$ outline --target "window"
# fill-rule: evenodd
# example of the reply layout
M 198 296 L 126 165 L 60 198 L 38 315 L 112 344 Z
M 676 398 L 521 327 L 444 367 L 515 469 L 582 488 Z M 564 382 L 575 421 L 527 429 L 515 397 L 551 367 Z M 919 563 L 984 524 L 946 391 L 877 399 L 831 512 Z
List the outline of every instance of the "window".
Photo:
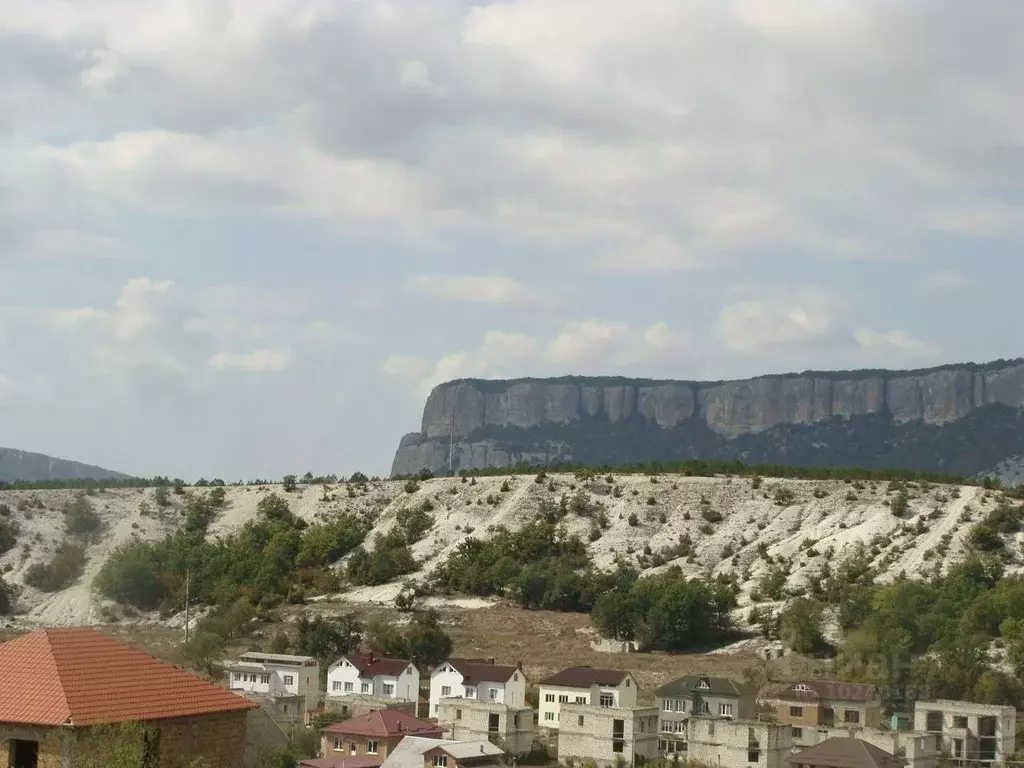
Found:
M 613 740 L 612 748 L 614 753 L 624 753 L 624 741 L 620 740 Z
M 544 717 L 545 721 L 553 721 L 554 719 L 554 713 L 550 711 L 548 711 L 544 713 Z
M 385 696 L 390 696 L 394 695 L 395 688 L 394 684 L 385 683 L 383 687 L 383 691 Z
M 926 716 L 926 730 L 929 732 L 942 732 L 943 728 L 943 713 L 939 711 L 929 711 Z
M 345 682 L 344 685 L 344 691 L 347 692 L 352 692 L 354 688 L 353 683 L 349 682 Z
M 336 736 L 333 739 L 333 749 L 336 751 L 343 751 L 343 738 Z
M 963 756 L 963 739 L 953 739 L 953 756 L 958 758 Z
M 726 704 L 722 703 L 724 704 L 719 704 L 718 711 L 719 716 L 732 717 L 734 709 L 732 704 Z
M 698 714 L 710 714 L 710 703 L 702 700 L 698 704 Z
M 675 712 L 686 712 L 686 700 L 675 700 Z
M 577 696 L 575 699 L 575 703 L 578 704 L 586 704 L 587 702 L 587 697 L 585 696 Z
M 442 686 L 441 691 L 441 696 L 446 697 L 451 696 L 451 686 Z
M 369 694 L 371 691 L 371 684 L 365 682 L 361 684 L 361 694 Z
M 456 709 L 455 714 L 455 719 L 457 720 L 461 720 L 462 718 L 462 710 L 460 709 Z
M 601 707 L 614 707 L 614 696 L 611 694 L 601 694 L 600 697 L 599 703 Z
M 270 681 L 270 675 L 268 674 L 262 674 L 260 680 L 261 684 L 269 685 Z
M 959 729 L 968 729 L 968 718 L 965 716 L 954 716 L 953 721 L 953 727 Z
M 803 708 L 801 707 L 791 706 L 789 709 L 789 713 L 791 717 L 803 717 Z
M 354 755 L 353 756 L 357 754 L 357 747 L 356 743 L 353 742 L 349 744 L 349 749 L 350 755 Z
M 669 712 L 673 711 L 673 704 L 672 700 L 665 699 L 662 703 L 662 711 Z
M 290 686 L 294 685 L 294 676 L 290 675 L 285 675 L 283 679 L 285 686 Z
M 242 677 L 240 673 L 235 673 L 234 675 L 234 679 L 236 682 L 240 682 Z
M 630 687 L 631 683 L 630 678 L 626 677 L 628 678 L 625 678 L 625 687 Z
M 555 695 L 553 694 L 545 694 L 545 701 L 550 703 L 555 701 Z
M 376 755 L 378 751 L 378 742 L 372 740 L 367 742 L 366 749 L 366 753 L 372 755 Z
M 519 678 L 519 677 L 518 673 L 514 673 L 512 678 L 514 682 L 518 682 Z
M 810 686 L 804 683 L 799 683 L 793 686 L 793 691 L 806 692 L 813 692 Z
M 747 763 L 758 763 L 760 755 L 758 750 L 748 750 Z
M 333 691 L 337 691 L 341 690 L 343 684 L 339 681 L 333 681 L 332 684 L 332 689 Z
M 709 690 L 709 685 L 707 681 L 703 680 L 699 683 L 698 688 L 704 690 Z
M 584 724 L 585 719 L 583 715 L 579 715 L 578 718 L 578 726 L 582 727 Z
M 568 703 L 569 698 L 568 695 L 559 695 L 558 697 L 558 701 L 560 704 L 564 703 Z
M 802 728 L 792 728 L 792 737 L 795 739 L 802 739 Z
M 831 707 L 827 707 L 822 710 L 822 717 L 823 723 L 828 724 L 834 723 L 835 719 L 835 711 Z
M 708 724 L 708 732 L 709 736 L 714 737 L 715 735 L 715 724 L 713 721 Z
M 465 691 L 465 697 L 471 699 L 476 699 L 476 691 L 474 688 L 468 687 L 464 689 Z
M 288 704 L 284 704 L 283 707 L 283 712 L 284 714 L 288 714 Z
M 499 690 L 495 688 L 489 688 L 489 700 L 494 701 L 498 699 Z
M 488 714 L 488 733 L 498 733 L 500 728 L 500 715 L 496 713 Z
M 434 755 L 433 765 L 437 768 L 447 768 L 447 755 Z
M 852 724 L 860 724 L 860 712 L 857 710 L 844 710 L 844 722 Z

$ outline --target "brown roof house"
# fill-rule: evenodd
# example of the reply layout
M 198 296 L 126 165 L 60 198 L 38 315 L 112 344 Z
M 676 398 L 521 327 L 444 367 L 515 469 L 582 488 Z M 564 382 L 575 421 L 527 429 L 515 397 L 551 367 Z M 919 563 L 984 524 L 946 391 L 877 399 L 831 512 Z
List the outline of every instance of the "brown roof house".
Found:
M 434 723 L 418 719 L 400 710 L 380 710 L 332 724 L 324 729 L 321 744 L 321 755 L 326 758 L 333 757 L 356 757 L 374 759 L 376 765 L 382 763 L 405 737 L 414 736 L 441 739 L 445 732 L 442 727 Z
M 381 768 L 495 768 L 502 764 L 502 758 L 505 754 L 504 750 L 488 741 L 464 741 L 436 739 L 412 736 L 405 739 L 383 763 Z
M 351 653 L 341 657 L 328 667 L 325 706 L 328 711 L 336 711 L 348 716 L 354 716 L 380 709 L 400 709 L 416 716 L 419 697 L 420 672 L 410 659 L 380 657 L 373 654 Z
M 846 728 L 879 728 L 881 720 L 881 700 L 877 687 L 872 685 L 827 681 L 808 680 L 778 686 L 765 696 L 766 701 L 773 707 L 778 721 L 793 725 L 793 743 L 798 746 L 805 743 L 803 738 L 805 729 L 840 726 Z
M 89 752 L 106 755 L 113 749 L 128 748 L 147 757 L 155 768 L 184 768 L 195 759 L 203 757 L 210 768 L 237 768 L 243 764 L 246 747 L 247 715 L 258 705 L 91 628 L 36 630 L 0 645 L 0 765 L 15 768 L 46 768 L 75 765 L 75 756 Z
M 496 664 L 494 658 L 482 659 L 450 658 L 435 668 L 431 673 L 429 703 L 429 716 L 438 716 L 441 700 L 451 698 L 463 698 L 497 703 L 519 708 L 525 707 L 527 679 L 520 665 L 513 666 Z
M 631 673 L 626 671 L 580 666 L 567 668 L 539 682 L 538 702 L 539 724 L 542 728 L 556 729 L 560 728 L 560 715 L 561 705 L 568 704 L 609 708 L 631 708 L 637 705 L 637 684 Z
M 831 738 L 813 747 L 801 751 L 791 756 L 788 762 L 794 768 L 904 768 L 907 764 L 907 760 L 895 756 L 871 744 L 856 738 Z

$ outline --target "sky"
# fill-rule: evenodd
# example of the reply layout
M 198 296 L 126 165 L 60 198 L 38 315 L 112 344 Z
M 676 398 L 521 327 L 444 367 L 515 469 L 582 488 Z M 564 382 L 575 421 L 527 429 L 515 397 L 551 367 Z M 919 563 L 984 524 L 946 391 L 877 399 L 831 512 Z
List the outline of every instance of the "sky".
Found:
M 450 378 L 602 374 L 712 380 L 809 369 L 904 368 L 1021 356 L 1017 315 L 1024 275 L 1024 61 L 1024 2 L 948 0 L 428 0 L 4 0 L 0 26 L 0 444 L 148 476 L 275 478 L 290 472 L 386 474 L 401 434 L 416 430 L 429 388 Z

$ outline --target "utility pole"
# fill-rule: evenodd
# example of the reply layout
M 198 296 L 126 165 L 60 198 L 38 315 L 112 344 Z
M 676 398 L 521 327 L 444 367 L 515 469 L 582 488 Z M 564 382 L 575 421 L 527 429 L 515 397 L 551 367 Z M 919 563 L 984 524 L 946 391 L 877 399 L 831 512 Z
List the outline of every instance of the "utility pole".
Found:
M 186 568 L 185 593 L 185 643 L 189 643 L 190 629 L 190 569 Z

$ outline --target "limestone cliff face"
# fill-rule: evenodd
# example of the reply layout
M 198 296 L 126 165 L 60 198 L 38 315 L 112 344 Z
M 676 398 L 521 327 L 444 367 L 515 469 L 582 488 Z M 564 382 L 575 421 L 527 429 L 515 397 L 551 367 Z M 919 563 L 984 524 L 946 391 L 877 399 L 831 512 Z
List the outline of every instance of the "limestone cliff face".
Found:
M 461 380 L 437 386 L 427 398 L 420 431 L 403 437 L 393 467 L 394 474 L 447 469 L 452 431 L 456 439 L 455 468 L 503 466 L 520 461 L 570 460 L 582 447 L 579 438 L 616 440 L 619 434 L 654 428 L 679 436 L 676 456 L 700 455 L 694 440 L 710 446 L 716 437 L 726 441 L 773 430 L 874 417 L 890 425 L 950 425 L 985 407 L 998 405 L 1019 410 L 1024 404 L 1024 360 L 980 365 L 967 364 L 913 372 L 867 371 L 770 376 L 747 380 L 709 383 L 581 377 L 508 381 Z

